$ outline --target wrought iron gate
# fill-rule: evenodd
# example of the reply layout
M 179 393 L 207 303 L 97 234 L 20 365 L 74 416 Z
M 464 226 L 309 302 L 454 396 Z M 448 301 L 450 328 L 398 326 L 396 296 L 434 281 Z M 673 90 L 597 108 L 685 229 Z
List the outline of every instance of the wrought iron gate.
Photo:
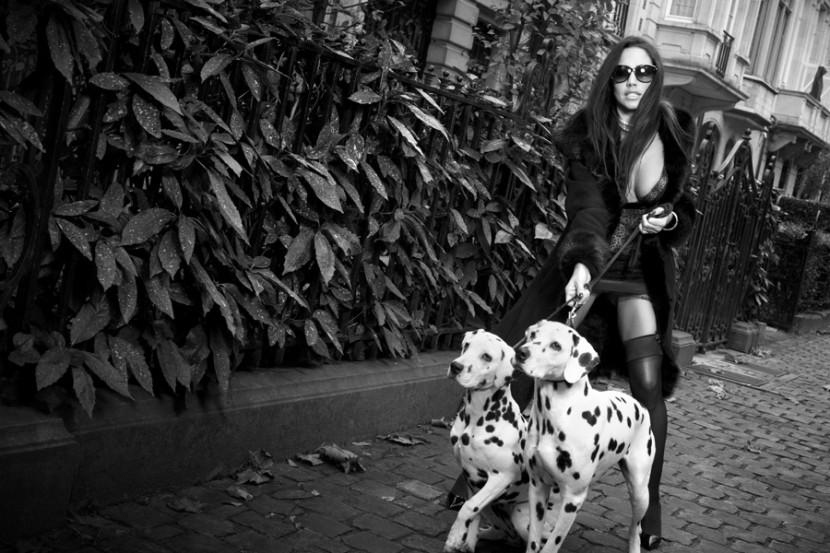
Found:
M 709 135 L 702 141 L 698 151 L 694 182 L 698 189 L 697 208 L 699 213 L 694 233 L 679 257 L 683 265 L 676 307 L 675 328 L 692 334 L 699 346 L 705 347 L 725 342 L 732 323 L 741 310 L 755 270 L 759 246 L 773 230 L 766 223 L 772 188 L 772 170 L 765 170 L 762 179 L 755 178 L 748 130 L 717 169 L 712 169 L 714 150 Z M 774 157 L 768 163 L 769 168 L 774 162 Z

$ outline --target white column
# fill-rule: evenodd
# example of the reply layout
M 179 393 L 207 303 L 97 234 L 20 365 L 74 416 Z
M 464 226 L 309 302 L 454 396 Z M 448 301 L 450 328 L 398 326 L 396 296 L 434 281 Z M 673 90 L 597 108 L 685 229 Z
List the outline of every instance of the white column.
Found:
M 444 68 L 465 72 L 469 59 L 469 52 L 473 44 L 473 28 L 478 19 L 479 9 L 473 0 L 438 0 L 436 10 L 436 17 L 433 25 L 432 36 L 427 56 L 427 66 L 434 65 L 437 69 Z

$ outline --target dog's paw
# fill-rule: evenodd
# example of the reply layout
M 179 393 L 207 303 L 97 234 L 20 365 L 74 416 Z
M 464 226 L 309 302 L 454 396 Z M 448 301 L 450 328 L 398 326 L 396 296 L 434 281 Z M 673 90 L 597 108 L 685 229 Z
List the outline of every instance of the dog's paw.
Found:
M 445 544 L 443 551 L 443 553 L 474 553 L 474 550 L 469 547 L 466 543 L 462 542 L 460 545 L 460 547 L 452 546 Z
M 458 525 L 454 525 L 453 529 L 451 529 L 444 546 L 443 553 L 474 553 L 474 545 L 471 549 L 469 542 L 466 538 L 468 537 L 463 527 L 458 528 Z

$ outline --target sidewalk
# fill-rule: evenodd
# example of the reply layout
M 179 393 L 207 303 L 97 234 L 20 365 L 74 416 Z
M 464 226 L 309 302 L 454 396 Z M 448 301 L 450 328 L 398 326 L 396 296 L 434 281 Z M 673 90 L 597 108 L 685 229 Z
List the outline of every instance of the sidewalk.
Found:
M 793 337 L 770 331 L 765 358 L 721 351 L 695 357 L 694 370 L 687 370 L 669 407 L 670 426 L 663 480 L 664 553 L 769 552 L 827 552 L 830 539 L 830 387 L 830 335 L 814 334 Z M 247 501 L 226 491 L 237 482 L 223 476 L 188 489 L 165 490 L 130 502 L 93 507 L 70 520 L 64 529 L 1 546 L 0 553 L 15 552 L 233 553 L 348 552 L 392 553 L 405 551 L 439 552 L 455 514 L 440 503 L 458 472 L 449 446 L 449 429 L 416 420 L 395 435 L 424 442 L 407 445 L 369 435 L 361 442 L 337 444 L 357 454 L 364 471 L 343 472 L 330 464 L 311 465 L 274 458 L 273 481 L 241 485 L 252 496 Z M 629 503 L 620 471 L 613 470 L 597 480 L 562 550 L 569 553 L 625 551 Z M 483 541 L 476 550 L 481 553 L 522 551 Z M 731 382 L 730 366 L 736 367 L 734 374 L 749 384 Z M 624 388 L 626 383 L 612 380 L 611 385 Z

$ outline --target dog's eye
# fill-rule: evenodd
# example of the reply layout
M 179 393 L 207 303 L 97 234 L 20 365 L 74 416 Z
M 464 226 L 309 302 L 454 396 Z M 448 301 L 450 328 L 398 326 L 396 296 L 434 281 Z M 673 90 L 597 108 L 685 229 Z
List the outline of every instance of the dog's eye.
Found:
M 490 354 L 486 353 L 485 352 L 482 356 L 482 359 L 486 362 L 490 362 L 492 361 L 492 357 Z
M 556 341 L 555 341 L 551 343 L 551 348 L 556 351 L 561 351 L 562 349 L 562 347 L 560 343 Z

